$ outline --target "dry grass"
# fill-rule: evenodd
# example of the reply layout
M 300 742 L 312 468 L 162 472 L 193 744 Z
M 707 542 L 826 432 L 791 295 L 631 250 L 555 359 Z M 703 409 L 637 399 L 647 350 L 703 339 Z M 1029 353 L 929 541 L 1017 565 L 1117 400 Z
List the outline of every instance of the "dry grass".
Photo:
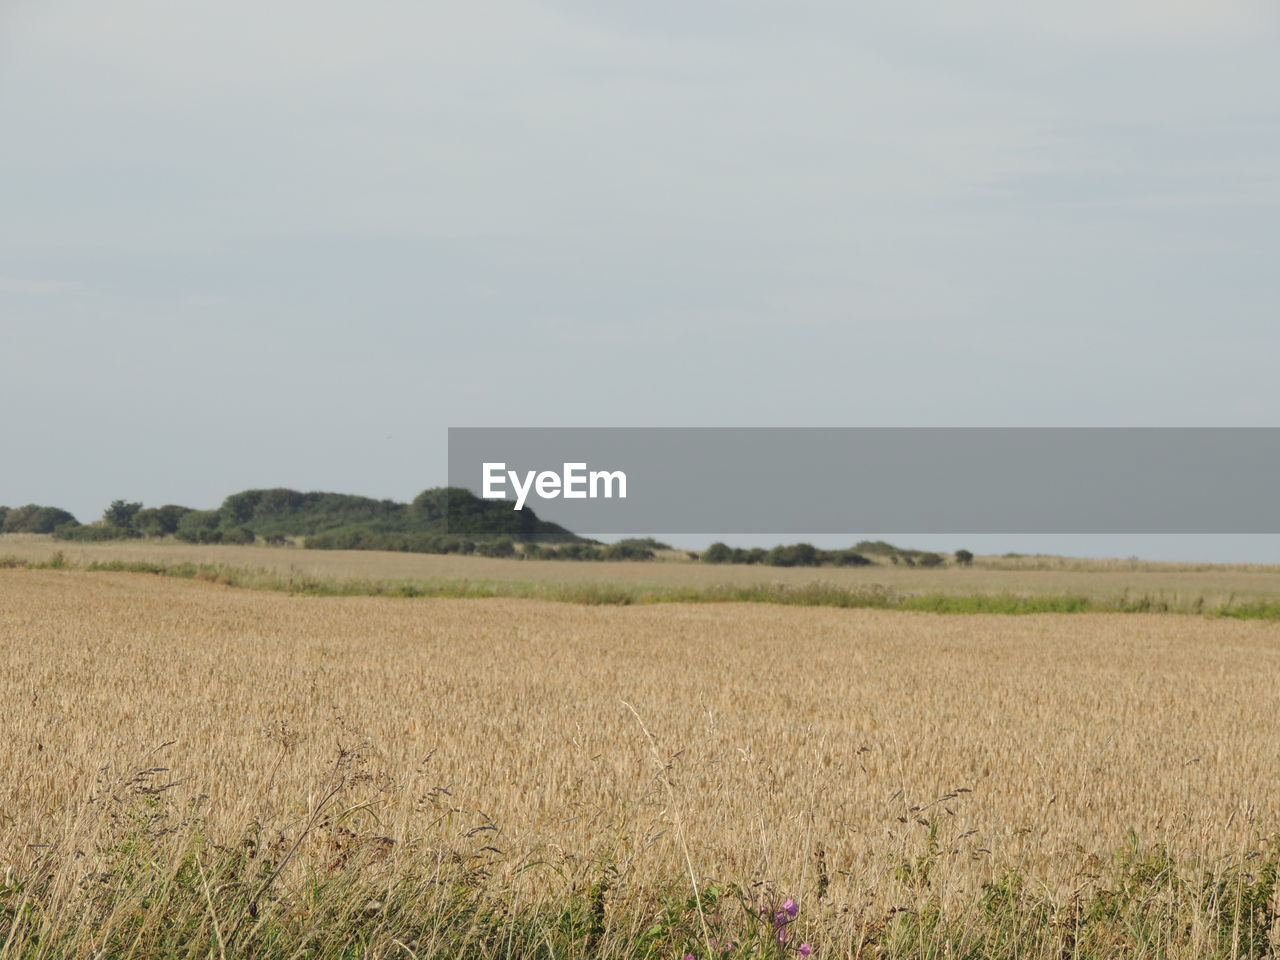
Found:
M 0 535 L 0 555 L 41 562 L 58 550 L 76 564 L 109 561 L 212 564 L 299 574 L 327 579 L 406 580 L 580 584 L 617 584 L 625 587 L 698 588 L 760 584 L 801 585 L 820 582 L 845 590 L 881 586 L 903 594 L 955 594 L 1070 595 L 1105 601 L 1139 597 L 1174 607 L 1214 609 L 1229 603 L 1280 600 L 1280 565 L 1192 565 L 1043 557 L 981 558 L 973 568 L 909 568 L 882 564 L 857 568 L 790 568 L 736 565 L 706 565 L 690 562 L 631 562 L 527 561 L 469 556 L 412 554 L 372 551 L 325 551 L 259 546 L 190 545 L 174 541 L 131 541 L 83 544 L 30 535 Z
M 1275 796 L 1280 766 L 1280 629 L 1274 624 L 1137 615 L 966 617 L 735 604 L 597 608 L 529 601 L 294 597 L 128 574 L 0 569 L 0 702 L 8 744 L 0 754 L 0 874 L 48 880 L 43 923 L 54 922 L 145 838 L 175 870 L 197 835 L 207 850 L 270 849 L 279 873 L 264 896 L 283 906 L 305 901 L 318 878 L 355 871 L 377 886 L 453 864 L 502 897 L 504 912 L 580 897 L 607 870 L 610 903 L 650 904 L 687 874 L 686 855 L 700 881 L 795 893 L 806 903 L 805 932 L 829 955 L 852 955 L 860 943 L 897 956 L 885 931 L 895 910 L 931 902 L 965 917 L 988 885 L 1013 870 L 1061 910 L 1109 882 L 1111 864 L 1132 837 L 1198 870 L 1255 853 L 1280 832 Z M 1170 934 L 1164 955 L 1195 956 L 1212 932 Z M 216 920 L 228 883 L 198 887 L 217 938 L 230 935 Z M 289 557 L 330 563 L 343 558 L 292 553 Z M 652 749 L 628 703 L 654 736 Z

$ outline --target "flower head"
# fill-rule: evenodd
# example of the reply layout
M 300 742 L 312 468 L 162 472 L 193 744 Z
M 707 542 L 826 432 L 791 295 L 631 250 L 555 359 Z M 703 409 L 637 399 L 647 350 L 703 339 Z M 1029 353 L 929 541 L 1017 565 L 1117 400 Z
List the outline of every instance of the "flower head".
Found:
M 782 906 L 782 912 L 785 912 L 789 918 L 794 919 L 799 914 L 799 905 L 794 899 L 788 898 Z
M 813 949 L 811 945 L 807 943 L 802 943 L 797 947 L 797 952 L 800 957 L 805 958 L 809 957 L 812 953 Z

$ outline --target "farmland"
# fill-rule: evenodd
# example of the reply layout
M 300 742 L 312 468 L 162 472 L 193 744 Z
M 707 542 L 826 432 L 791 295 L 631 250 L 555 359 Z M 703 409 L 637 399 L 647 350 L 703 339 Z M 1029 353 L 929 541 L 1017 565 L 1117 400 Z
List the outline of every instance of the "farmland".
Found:
M 820 957 L 1272 956 L 1277 948 L 1276 840 L 1280 835 L 1280 630 L 1275 623 L 1150 614 L 967 616 L 737 603 L 594 606 L 533 600 L 298 596 L 132 573 L 0 568 L 0 697 L 8 743 L 0 758 L 0 956 L 797 957 L 802 942 Z M 579 564 L 158 545 L 82 545 L 66 551 L 73 565 L 133 551 L 187 551 L 229 565 L 314 564 L 314 575 L 453 579 L 794 576 L 801 572 L 710 569 L 693 564 Z M 1268 592 L 1268 570 L 823 570 L 823 576 L 935 578 L 950 590 L 1065 589 L 1134 590 Z M 48 542 L 0 543 L 0 553 L 47 557 Z
M 1047 596 L 1070 595 L 1106 601 L 1141 597 L 1179 607 L 1213 607 L 1236 602 L 1280 603 L 1280 565 L 1228 565 L 1160 563 L 1051 557 L 980 557 L 971 568 L 910 568 L 881 562 L 865 567 L 790 568 L 782 567 L 690 563 L 683 552 L 670 552 L 664 562 L 634 563 L 510 559 L 371 551 L 317 551 L 266 546 L 192 545 L 170 540 L 146 540 L 99 543 L 65 543 L 43 536 L 0 536 L 0 557 L 42 563 L 58 552 L 71 564 L 114 563 L 195 564 L 309 577 L 325 582 L 355 580 L 394 583 L 551 585 L 700 590 L 722 586 L 740 588 L 764 585 L 804 586 L 818 582 L 837 589 L 881 588 L 911 594 Z

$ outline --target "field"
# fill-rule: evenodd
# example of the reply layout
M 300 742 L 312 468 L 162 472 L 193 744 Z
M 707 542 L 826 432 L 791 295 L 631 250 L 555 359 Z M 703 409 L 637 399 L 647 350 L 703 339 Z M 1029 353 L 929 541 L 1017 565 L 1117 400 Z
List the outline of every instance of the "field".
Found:
M 1280 945 L 1276 878 L 1280 831 L 1280 626 L 1273 622 L 1152 614 L 985 616 L 736 603 L 593 606 L 532 600 L 298 596 L 141 574 L 0 568 L 0 697 L 8 743 L 0 755 L 0 957 L 797 957 L 1255 957 L 1275 956 Z M 216 563 L 307 564 L 331 577 L 702 577 L 708 569 L 689 564 L 554 564 L 241 548 Z M 949 577 L 948 589 L 1011 589 L 1047 572 L 1054 590 L 1076 575 L 1100 590 L 1146 589 L 1269 593 L 1267 570 L 876 571 L 879 576 Z M 0 543 L 0 553 L 47 557 L 48 542 Z
M 1242 603 L 1280 604 L 1280 565 L 1204 565 L 1047 557 L 979 557 L 972 568 L 912 569 L 885 563 L 855 568 L 792 568 L 737 565 L 707 565 L 686 561 L 684 553 L 673 553 L 666 562 L 619 562 L 526 561 L 468 556 L 355 551 L 326 551 L 258 546 L 211 546 L 152 540 L 97 543 L 66 543 L 42 536 L 0 535 L 0 556 L 42 562 L 58 551 L 72 564 L 135 562 L 166 564 L 191 563 L 314 578 L 327 582 L 349 580 L 412 583 L 489 585 L 614 586 L 624 590 L 660 590 L 803 586 L 818 582 L 842 591 L 882 588 L 906 594 L 1043 596 L 1076 596 L 1104 602 L 1144 600 L 1190 610 Z

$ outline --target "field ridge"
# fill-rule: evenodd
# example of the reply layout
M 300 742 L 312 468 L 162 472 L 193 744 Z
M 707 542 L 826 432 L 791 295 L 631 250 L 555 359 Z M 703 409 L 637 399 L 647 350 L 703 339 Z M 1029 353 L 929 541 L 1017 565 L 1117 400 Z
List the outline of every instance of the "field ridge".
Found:
M 1051 594 L 906 592 L 875 584 L 850 587 L 818 581 L 800 584 L 778 583 L 728 584 L 687 587 L 596 582 L 592 583 L 522 581 L 515 580 L 327 578 L 308 573 L 188 562 L 106 560 L 77 563 L 58 551 L 45 560 L 0 556 L 0 569 L 77 569 L 90 572 L 133 573 L 210 582 L 232 587 L 309 596 L 335 596 L 485 598 L 531 599 L 591 605 L 635 605 L 669 603 L 755 603 L 857 609 L 876 609 L 943 614 L 987 614 L 1010 615 L 1108 613 L 1159 613 L 1273 621 L 1280 620 L 1280 602 L 1257 600 L 1210 602 L 1202 596 L 1190 601 L 1178 601 L 1146 594 L 1099 598 L 1081 594 Z

